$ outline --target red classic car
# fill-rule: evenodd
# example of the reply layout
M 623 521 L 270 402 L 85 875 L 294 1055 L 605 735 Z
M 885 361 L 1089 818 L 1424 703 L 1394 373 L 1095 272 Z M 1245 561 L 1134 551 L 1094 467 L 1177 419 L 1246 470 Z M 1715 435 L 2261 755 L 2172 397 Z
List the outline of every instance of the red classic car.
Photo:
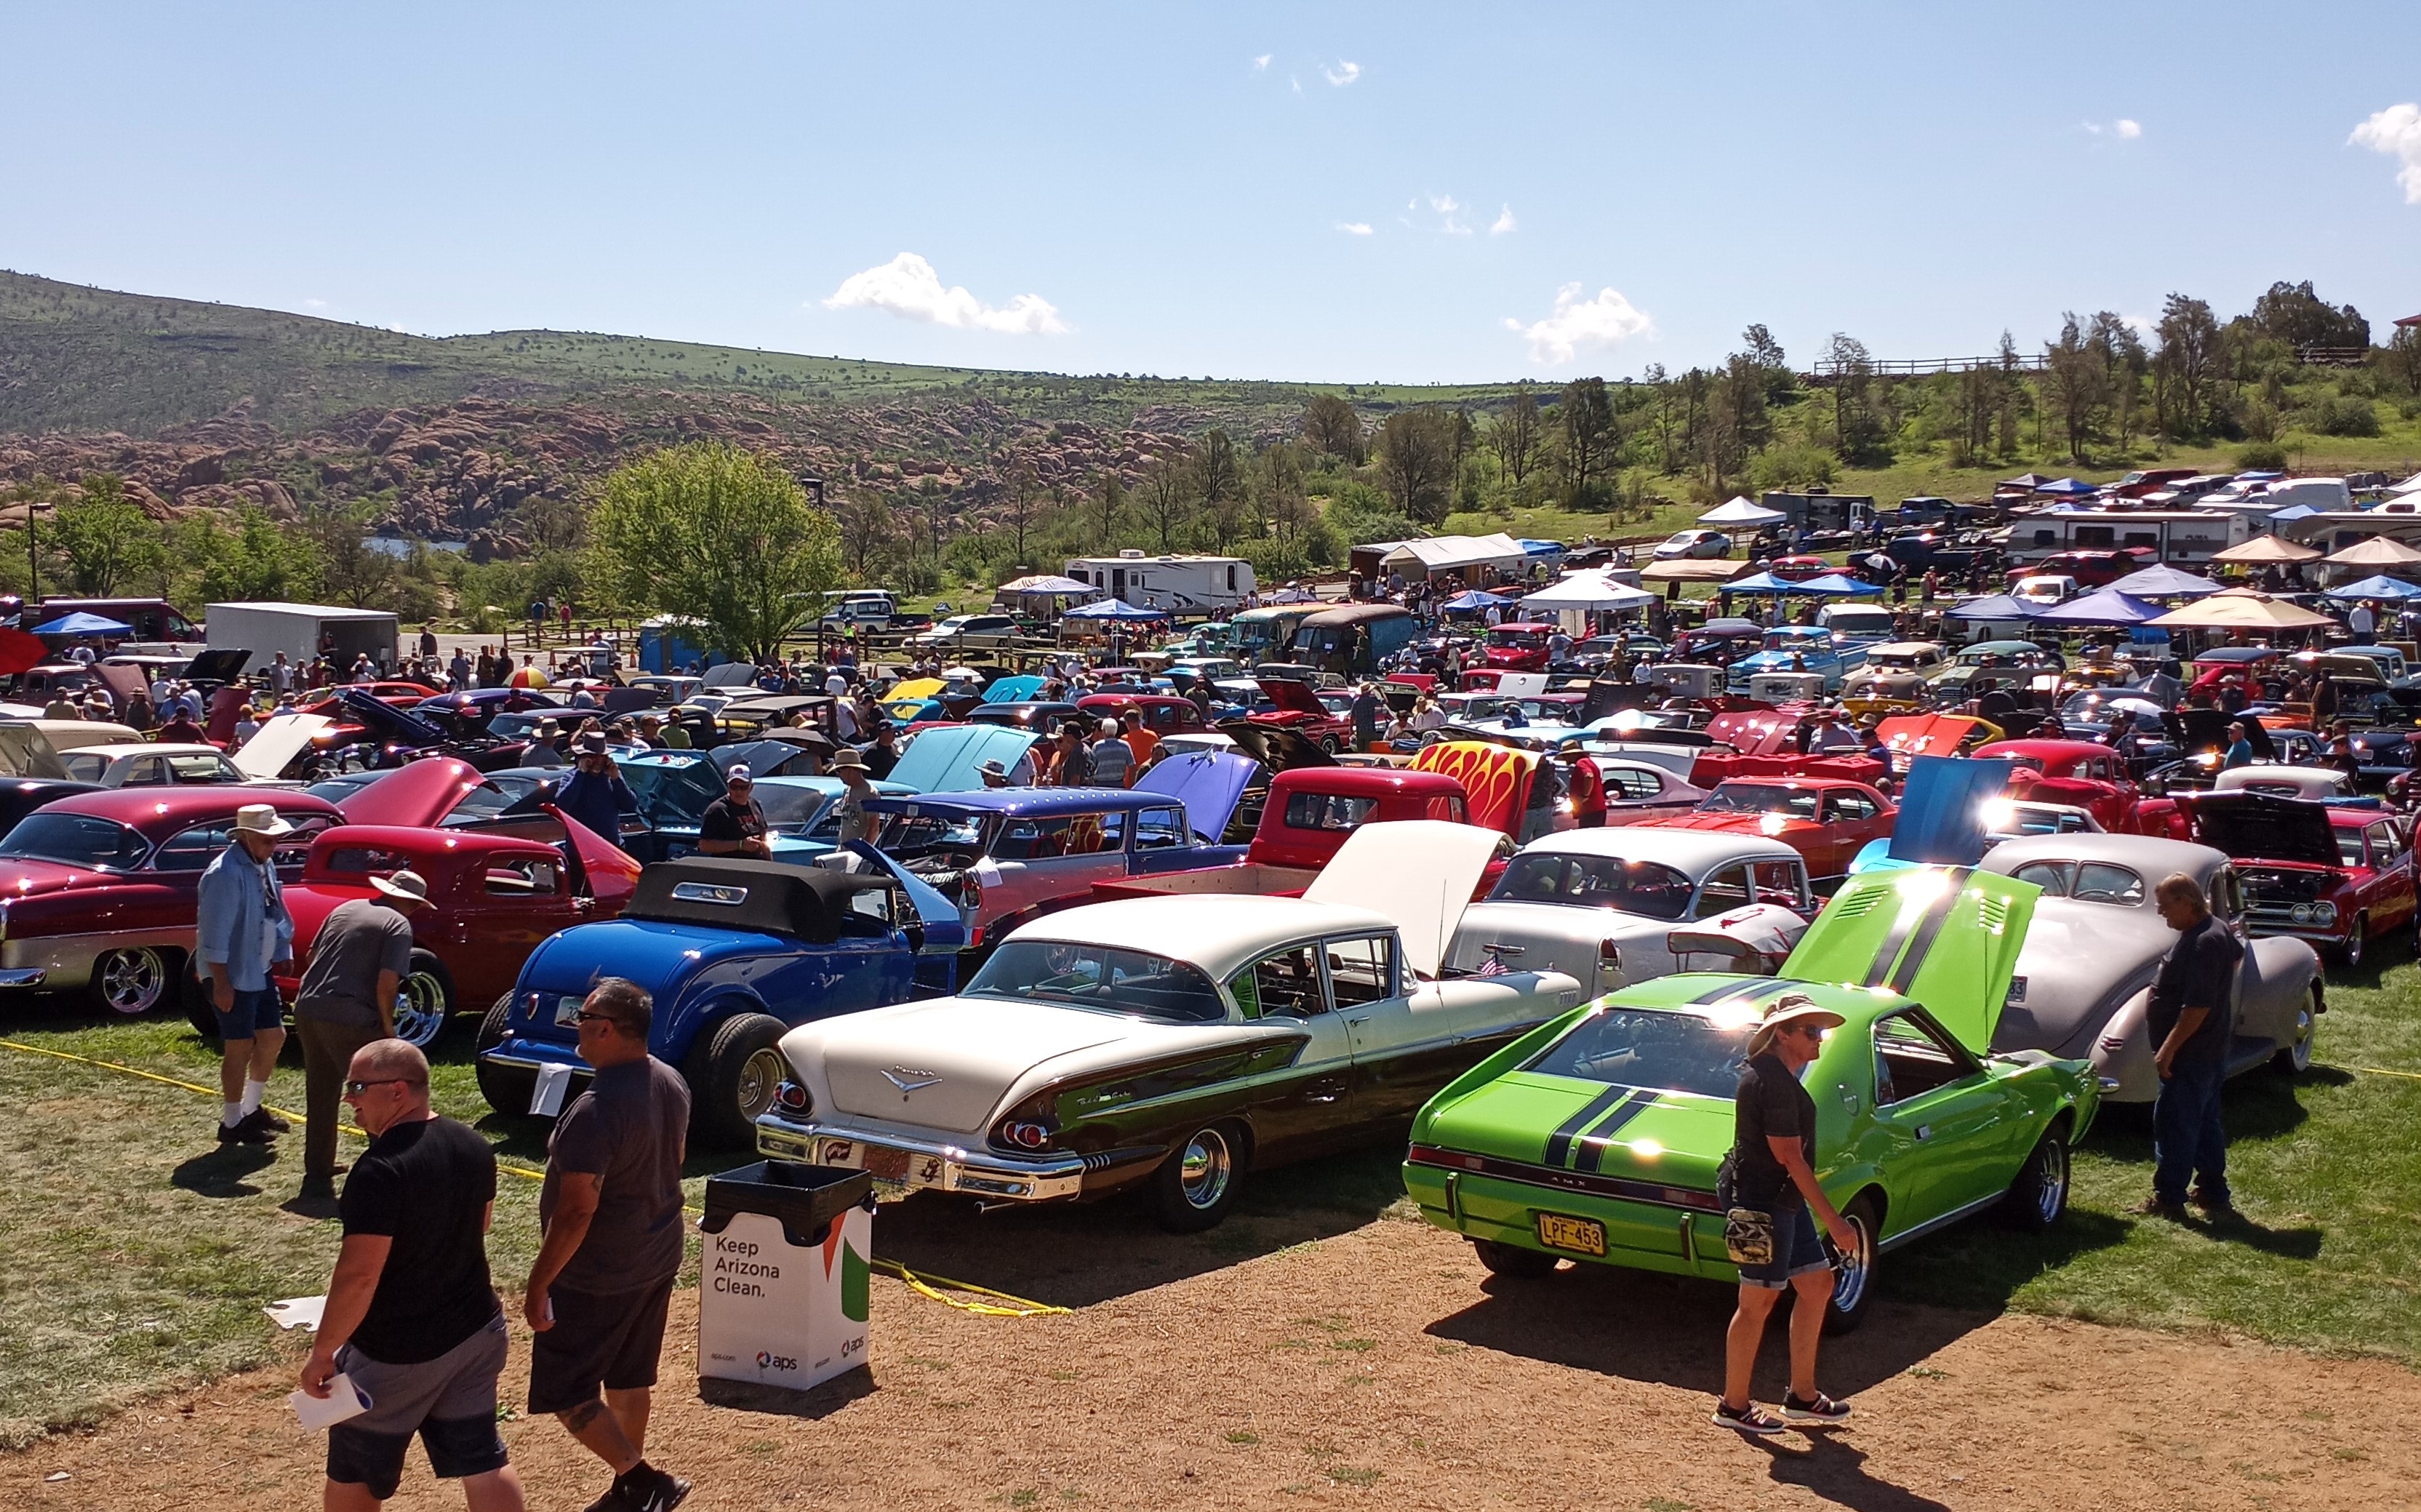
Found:
M 1891 834 L 1896 812 L 1889 800 L 1866 784 L 1839 779 L 1803 777 L 1729 779 L 1720 783 L 1693 813 L 1652 821 L 1653 827 L 1710 831 L 1759 835 L 1781 841 L 1802 853 L 1811 879 L 1839 878 L 1865 844 Z
M 633 858 L 574 821 L 554 814 L 570 839 L 576 865 L 559 847 L 525 838 L 440 829 L 351 823 L 323 833 L 312 843 L 300 878 L 284 890 L 295 927 L 294 973 L 278 983 L 290 999 L 327 916 L 344 900 L 378 897 L 368 879 L 409 868 L 426 879 L 430 904 L 412 914 L 414 947 L 395 1021 L 397 1035 L 426 1050 L 441 1036 L 450 1016 L 466 1008 L 478 1012 L 509 992 L 523 964 L 541 941 L 572 925 L 617 916 L 634 889 L 641 866 Z M 195 1022 L 210 1033 L 205 1014 Z
M 1997 740 L 1976 748 L 1970 755 L 1981 759 L 2008 759 L 2017 764 L 2007 790 L 2014 798 L 2085 808 L 2110 833 L 2137 833 L 2137 787 L 2126 775 L 2123 765 L 2113 749 L 2090 741 L 2041 739 Z
M 1820 555 L 1786 555 L 1773 560 L 1767 568 L 1772 576 L 1785 581 L 1799 582 L 1824 575 L 1837 569 Z
M 1483 655 L 1487 666 L 1507 671 L 1544 671 L 1549 667 L 1550 654 L 1549 641 L 1558 629 L 1554 624 L 1540 622 L 1508 622 L 1491 628 L 1487 632 Z
M 1275 707 L 1273 710 L 1251 712 L 1245 722 L 1254 726 L 1291 731 L 1317 745 L 1323 752 L 1333 755 L 1350 745 L 1352 736 L 1352 721 L 1325 706 L 1306 683 L 1286 678 L 1261 678 L 1258 684 L 1262 693 Z
M 2368 941 L 2414 925 L 2415 883 L 2410 836 L 2400 817 L 2381 808 L 2333 804 L 2249 791 L 2182 793 L 2177 800 L 2194 840 L 2221 850 L 2236 861 L 2248 932 L 2257 937 L 2287 934 L 2334 951 L 2348 967 L 2360 963 Z
M 1209 727 L 1197 706 L 1188 699 L 1161 694 L 1137 694 L 1107 693 L 1086 695 L 1076 700 L 1077 709 L 1096 722 L 1104 717 L 1124 717 L 1131 711 L 1139 714 L 1145 726 L 1157 736 L 1203 731 Z
M 88 988 L 102 1005 L 124 1015 L 149 1011 L 194 975 L 187 966 L 194 945 L 199 876 L 230 842 L 237 809 L 248 803 L 270 803 L 296 830 L 277 847 L 273 863 L 283 881 L 299 876 L 306 847 L 320 832 L 345 821 L 336 806 L 306 793 L 240 787 L 164 787 L 112 789 L 61 799 L 25 817 L 0 844 L 0 988 L 59 990 Z

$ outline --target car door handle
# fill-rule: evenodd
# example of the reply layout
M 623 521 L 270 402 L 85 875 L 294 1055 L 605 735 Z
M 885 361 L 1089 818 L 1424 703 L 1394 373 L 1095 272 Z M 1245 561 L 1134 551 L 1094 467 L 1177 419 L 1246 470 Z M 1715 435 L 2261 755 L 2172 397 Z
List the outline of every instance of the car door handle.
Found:
M 1350 1025 L 1357 1026 L 1367 1023 L 1369 1020 L 1369 1015 L 1365 1015 L 1347 1017 L 1343 1021 Z

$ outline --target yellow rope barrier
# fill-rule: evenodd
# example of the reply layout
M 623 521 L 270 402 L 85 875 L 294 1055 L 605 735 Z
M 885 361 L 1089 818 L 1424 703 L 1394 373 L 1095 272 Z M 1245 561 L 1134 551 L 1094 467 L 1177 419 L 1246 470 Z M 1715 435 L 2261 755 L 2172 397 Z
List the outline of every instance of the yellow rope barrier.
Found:
M 898 1278 L 919 1294 L 949 1306 L 982 1316 L 1022 1317 L 1070 1314 L 1070 1308 L 1037 1302 L 973 1284 L 934 1276 L 921 1276 L 901 1263 L 878 1256 L 869 1261 L 872 1266 Z M 215 1098 L 222 1097 L 221 1089 L 148 1071 L 141 1068 L 13 1040 L 0 1039 L 0 1048 L 74 1063 Z M 499 1170 L 531 1180 L 543 1180 L 545 1172 L 499 1159 Z M 950 1297 L 940 1288 L 998 1299 L 1007 1305 L 994 1305 Z M 269 1110 L 299 1126 L 308 1124 L 306 1115 L 272 1106 Z M 343 1131 L 366 1139 L 365 1131 L 348 1123 Z M 684 1207 L 684 1212 L 702 1217 L 702 1209 Z

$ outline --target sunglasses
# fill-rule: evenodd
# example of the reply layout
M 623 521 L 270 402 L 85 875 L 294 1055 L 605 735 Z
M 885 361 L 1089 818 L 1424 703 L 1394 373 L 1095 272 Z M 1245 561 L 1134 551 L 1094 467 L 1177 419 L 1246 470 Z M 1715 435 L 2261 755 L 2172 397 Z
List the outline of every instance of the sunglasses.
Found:
M 581 1024 L 597 1023 L 618 1026 L 619 1021 L 609 1015 L 583 1010 L 574 1014 L 574 1021 Z
M 388 1084 L 417 1085 L 415 1082 L 403 1078 L 383 1078 L 385 1079 L 350 1080 L 343 1084 L 346 1096 L 355 1097 L 364 1096 L 370 1087 Z

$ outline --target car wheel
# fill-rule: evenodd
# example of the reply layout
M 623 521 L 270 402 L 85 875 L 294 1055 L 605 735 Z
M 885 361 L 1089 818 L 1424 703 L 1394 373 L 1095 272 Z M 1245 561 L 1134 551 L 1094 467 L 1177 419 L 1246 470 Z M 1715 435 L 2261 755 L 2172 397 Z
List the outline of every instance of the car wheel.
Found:
M 1317 742 L 1320 749 L 1325 754 L 1333 756 L 1338 754 L 1341 744 L 1336 737 L 1330 735 L 1320 737 Z
M 1501 1242 L 1475 1239 L 1473 1243 L 1477 1257 L 1486 1269 L 1497 1276 L 1519 1279 L 1536 1279 L 1553 1275 L 1560 1266 L 1557 1257 L 1541 1252 Z
M 747 1148 L 754 1145 L 756 1117 L 773 1108 L 774 1092 L 789 1069 L 777 1045 L 789 1025 L 768 1014 L 742 1011 L 724 1020 L 699 1039 L 699 1048 L 693 1051 L 687 1071 L 693 1093 L 694 1120 L 700 1134 L 714 1147 Z
M 1877 1272 L 1880 1217 L 1878 1206 L 1872 1194 L 1863 1194 L 1843 1210 L 1843 1218 L 1857 1239 L 1852 1252 L 1846 1254 L 1832 1250 L 1829 1239 L 1820 1237 L 1835 1270 L 1835 1286 L 1828 1303 L 1822 1330 L 1828 1333 L 1842 1333 L 1855 1329 L 1863 1320 L 1872 1302 Z
M 2064 1130 L 2056 1126 L 2044 1133 L 2012 1184 L 2003 1208 L 2015 1226 L 2031 1231 L 2044 1231 L 2056 1224 L 2066 1212 L 2070 1186 L 2070 1152 Z
M 102 1006 L 119 1014 L 133 1016 L 149 1012 L 166 997 L 179 977 L 175 956 L 160 949 L 145 947 L 104 952 L 95 962 L 91 982 L 92 991 Z M 214 1017 L 210 1022 L 208 1032 L 216 1032 Z
M 2368 926 L 2366 913 L 2355 916 L 2345 942 L 2337 948 L 2341 963 L 2348 970 L 2358 968 L 2364 957 Z
M 2297 1009 L 2293 1041 L 2273 1053 L 2271 1064 L 2280 1073 L 2289 1076 L 2300 1076 L 2309 1069 L 2312 1061 L 2319 1006 L 2319 990 L 2317 984 Z
M 517 1116 L 526 1115 L 537 1081 L 534 1073 L 524 1068 L 492 1064 L 484 1057 L 508 1037 L 512 994 L 508 992 L 495 1003 L 483 1017 L 475 1040 L 475 1075 L 481 1096 L 496 1113 Z
M 396 1037 L 427 1052 L 443 1035 L 454 1007 L 455 990 L 448 969 L 431 952 L 416 949 L 411 953 L 408 973 L 403 982 L 395 1014 Z
M 1233 1126 L 1214 1125 L 1198 1129 L 1182 1139 L 1151 1179 L 1157 1218 L 1164 1228 L 1176 1233 L 1199 1232 L 1217 1225 L 1233 1207 L 1241 1189 L 1241 1151 Z

